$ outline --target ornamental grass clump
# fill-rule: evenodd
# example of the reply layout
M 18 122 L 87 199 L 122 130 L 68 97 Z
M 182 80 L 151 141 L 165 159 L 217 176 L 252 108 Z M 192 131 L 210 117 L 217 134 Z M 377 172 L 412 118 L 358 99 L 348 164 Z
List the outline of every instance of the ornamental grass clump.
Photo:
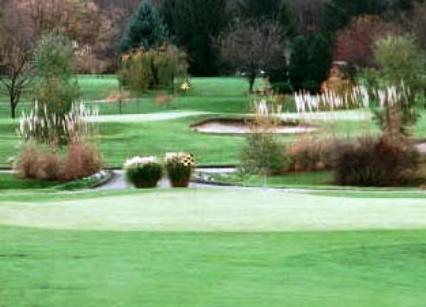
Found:
M 61 115 L 49 112 L 46 106 L 39 108 L 39 104 L 35 103 L 34 109 L 28 114 L 23 113 L 17 132 L 22 142 L 22 148 L 14 160 L 14 170 L 17 176 L 28 179 L 62 181 L 71 181 L 88 177 L 100 171 L 103 165 L 102 155 L 93 142 L 96 137 L 96 128 L 90 120 L 98 115 L 97 111 L 85 108 L 84 104 L 73 104 L 69 112 Z
M 162 177 L 162 166 L 158 159 L 154 156 L 142 157 L 136 156 L 126 161 L 124 167 L 126 179 L 129 183 L 133 184 L 137 188 L 153 188 L 157 186 Z
M 29 113 L 22 113 L 19 127 L 16 132 L 23 142 L 35 142 L 41 144 L 45 144 L 52 148 L 53 151 L 56 151 L 58 147 L 69 144 L 84 142 L 89 140 L 94 137 L 97 133 L 96 129 L 91 120 L 97 117 L 99 113 L 97 109 L 87 108 L 84 103 L 74 103 L 68 113 L 62 115 L 49 112 L 46 106 L 42 106 L 36 101 L 34 107 Z
M 191 176 L 195 167 L 195 160 L 193 155 L 187 153 L 182 152 L 178 153 L 167 153 L 165 159 L 165 164 L 167 172 L 168 177 L 172 186 L 175 187 L 188 187 Z

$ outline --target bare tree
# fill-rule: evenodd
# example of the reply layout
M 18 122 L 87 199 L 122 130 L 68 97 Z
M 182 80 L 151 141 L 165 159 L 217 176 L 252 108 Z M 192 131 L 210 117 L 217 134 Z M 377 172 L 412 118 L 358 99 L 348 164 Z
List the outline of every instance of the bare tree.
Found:
M 277 66 L 285 60 L 285 39 L 281 31 L 281 27 L 277 22 L 271 21 L 265 21 L 261 22 L 252 20 L 246 20 L 242 21 L 237 21 L 231 29 L 219 41 L 221 55 L 224 61 L 232 68 L 239 71 L 245 75 L 248 80 L 250 93 L 252 92 L 256 78 L 261 72 Z
M 324 5 L 329 0 L 299 0 L 295 1 L 291 0 L 284 0 L 289 4 L 292 15 L 293 16 L 297 32 L 301 34 L 306 35 L 314 33 L 320 30 L 324 15 Z
M 0 22 L 0 84 L 9 97 L 12 118 L 16 118 L 16 109 L 23 93 L 29 86 L 31 79 L 31 54 L 34 41 L 33 28 L 31 27 L 28 19 L 19 3 L 12 1 L 7 1 L 3 8 L 3 17 Z

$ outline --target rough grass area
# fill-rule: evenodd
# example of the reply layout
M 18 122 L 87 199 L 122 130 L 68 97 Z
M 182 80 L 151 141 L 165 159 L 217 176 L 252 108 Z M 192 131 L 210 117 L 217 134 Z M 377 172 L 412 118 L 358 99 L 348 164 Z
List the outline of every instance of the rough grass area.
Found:
M 426 299 L 426 266 L 424 260 L 426 252 L 426 231 L 350 232 L 236 234 L 226 233 L 162 233 L 71 231 L 55 231 L 0 227 L 0 298 L 2 306 L 24 307 L 29 306 L 103 306 L 307 306 L 345 306 L 349 307 L 380 306 L 404 307 L 409 306 L 423 306 Z

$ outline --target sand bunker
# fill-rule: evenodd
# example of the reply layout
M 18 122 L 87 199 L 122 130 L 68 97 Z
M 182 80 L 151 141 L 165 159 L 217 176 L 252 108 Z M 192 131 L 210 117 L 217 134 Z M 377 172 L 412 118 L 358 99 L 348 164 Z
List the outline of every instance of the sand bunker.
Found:
M 192 126 L 194 130 L 202 133 L 217 134 L 247 134 L 251 133 L 251 124 L 250 120 L 244 119 L 210 119 Z M 314 126 L 305 124 L 301 124 L 295 121 L 291 121 L 287 122 L 284 121 L 278 125 L 275 130 L 277 134 L 299 134 L 313 132 L 318 129 Z

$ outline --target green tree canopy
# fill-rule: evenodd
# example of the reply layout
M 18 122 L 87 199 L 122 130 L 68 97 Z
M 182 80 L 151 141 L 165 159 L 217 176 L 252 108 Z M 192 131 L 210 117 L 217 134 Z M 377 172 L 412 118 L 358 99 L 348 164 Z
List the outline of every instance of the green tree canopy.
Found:
M 425 56 L 423 51 L 419 46 L 415 38 L 411 35 L 401 35 L 397 36 L 388 36 L 377 41 L 375 45 L 374 56 L 376 61 L 379 66 L 379 71 L 382 78 L 392 85 L 399 85 L 403 82 L 410 87 L 411 91 L 418 91 L 426 88 L 426 81 L 425 77 L 426 65 Z
M 142 0 L 142 1 L 134 13 L 130 18 L 128 24 L 119 44 L 119 50 L 122 52 L 126 52 L 132 49 L 142 47 L 146 49 L 154 48 L 164 43 L 167 38 L 167 30 L 159 11 L 157 7 L 152 4 L 150 0 Z
M 358 0 L 354 1 L 348 0 L 331 0 L 325 4 L 324 29 L 332 33 L 333 33 L 345 27 L 353 17 L 364 15 L 394 16 L 402 11 L 405 11 L 413 8 L 414 4 L 424 0 Z
M 309 48 L 307 40 L 304 36 L 301 35 L 294 38 L 291 47 L 290 61 L 289 70 L 290 81 L 293 87 L 297 91 L 303 89 L 303 84 L 309 75 L 309 59 L 310 61 L 309 52 Z
M 72 104 L 79 96 L 79 90 L 77 81 L 73 74 L 73 65 L 74 55 L 71 41 L 59 31 L 53 31 L 42 36 L 38 43 L 34 52 L 34 65 L 37 77 L 35 89 L 36 100 L 42 105 L 46 107 L 49 112 L 61 115 L 70 111 Z
M 321 33 L 317 33 L 313 38 L 310 50 L 310 67 L 309 71 L 310 73 L 310 77 L 315 83 L 319 91 L 319 88 L 323 82 L 327 79 L 332 61 L 332 50 L 331 46 L 329 42 Z
M 186 51 L 189 57 L 190 71 L 192 74 L 204 76 L 217 75 L 219 71 L 219 54 L 214 45 L 214 40 L 226 27 L 229 19 L 226 12 L 227 0 L 169 0 L 163 2 L 162 11 L 172 38 L 175 44 Z

